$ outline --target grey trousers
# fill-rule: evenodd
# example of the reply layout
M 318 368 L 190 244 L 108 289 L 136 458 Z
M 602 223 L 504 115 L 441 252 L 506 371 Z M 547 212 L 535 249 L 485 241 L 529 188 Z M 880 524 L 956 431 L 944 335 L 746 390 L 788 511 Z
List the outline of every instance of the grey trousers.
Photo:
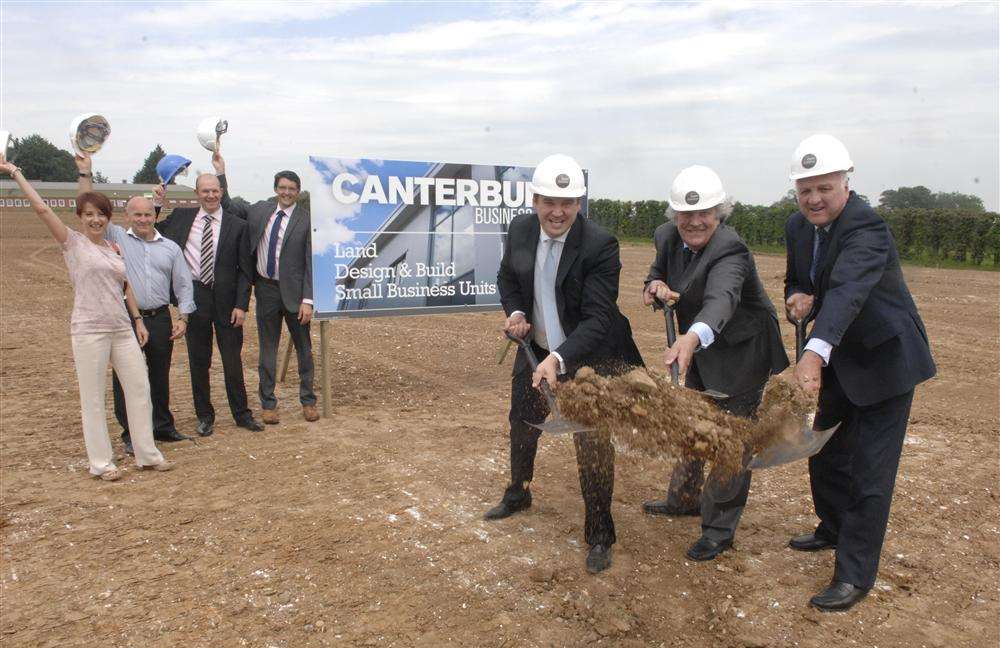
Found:
M 259 340 L 259 392 L 262 409 L 272 410 L 277 408 L 277 400 L 274 395 L 277 367 L 277 359 L 281 336 L 282 322 L 286 324 L 296 351 L 300 384 L 299 392 L 301 405 L 313 405 L 318 401 L 313 390 L 314 366 L 311 350 L 310 326 L 299 323 L 298 313 L 287 312 L 282 303 L 279 286 L 277 282 L 259 278 L 255 284 L 256 306 L 256 316 Z
M 668 505 L 679 508 L 694 508 L 700 502 L 703 536 L 717 542 L 732 539 L 746 503 L 752 475 L 749 471 L 735 477 L 741 482 L 733 497 L 725 501 L 716 501 L 702 489 L 704 482 L 704 462 L 699 460 L 682 461 L 676 464 L 671 475 L 667 496 Z M 718 402 L 720 408 L 736 416 L 753 418 L 761 401 L 764 388 L 763 383 L 759 388 Z M 699 389 L 703 388 L 699 380 L 693 380 L 689 372 L 688 386 Z M 751 452 L 748 447 L 745 452 Z

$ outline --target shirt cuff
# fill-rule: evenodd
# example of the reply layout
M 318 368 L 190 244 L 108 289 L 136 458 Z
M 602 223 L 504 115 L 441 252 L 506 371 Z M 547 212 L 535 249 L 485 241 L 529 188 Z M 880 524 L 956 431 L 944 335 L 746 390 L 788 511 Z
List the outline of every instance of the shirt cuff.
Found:
M 714 341 L 715 335 L 710 326 L 702 322 L 694 322 L 689 328 L 689 332 L 695 332 L 700 341 L 700 348 L 704 349 L 710 346 Z
M 815 353 L 820 356 L 823 361 L 823 366 L 828 366 L 829 361 L 833 346 L 826 341 L 816 338 L 811 338 L 805 346 L 805 350 L 813 351 Z
M 526 316 L 524 312 L 519 310 L 515 310 L 508 316 L 511 317 L 512 317 L 517 314 L 521 314 L 522 316 L 526 318 Z
M 302 304 L 307 304 L 311 306 L 314 304 L 313 300 L 311 299 L 302 299 Z
M 562 375 L 567 373 L 564 361 L 561 355 L 557 352 L 551 351 L 551 355 L 555 356 L 559 363 L 559 367 L 558 374 Z

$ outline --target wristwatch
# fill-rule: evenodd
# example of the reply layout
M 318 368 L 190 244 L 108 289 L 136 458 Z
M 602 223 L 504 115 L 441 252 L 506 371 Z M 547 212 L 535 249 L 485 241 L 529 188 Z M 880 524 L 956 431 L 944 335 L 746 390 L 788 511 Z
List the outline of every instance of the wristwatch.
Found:
M 93 173 L 89 172 L 79 172 L 79 177 L 91 177 Z
M 143 319 L 142 315 L 141 314 L 132 316 L 133 321 L 138 321 Z
M 188 315 L 186 314 L 179 314 L 178 316 L 178 320 L 185 323 L 185 325 L 188 321 Z

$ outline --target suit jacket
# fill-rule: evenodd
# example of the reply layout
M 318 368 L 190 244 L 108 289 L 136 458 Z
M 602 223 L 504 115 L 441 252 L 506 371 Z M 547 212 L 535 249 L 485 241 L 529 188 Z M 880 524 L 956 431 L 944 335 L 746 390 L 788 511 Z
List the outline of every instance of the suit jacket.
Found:
M 787 262 L 785 284 L 785 298 L 796 292 L 814 295 L 816 315 L 810 337 L 823 340 L 834 346 L 826 370 L 835 371 L 847 397 L 857 406 L 870 405 L 907 392 L 936 373 L 924 326 L 903 277 L 894 240 L 884 220 L 852 191 L 842 213 L 833 221 L 829 246 L 821 267 L 817 269 L 815 287 L 809 277 L 813 253 L 814 226 L 798 211 L 786 223 Z
M 278 261 L 279 287 L 283 305 L 286 311 L 297 313 L 303 299 L 313 299 L 312 280 L 311 217 L 308 209 L 299 203 L 294 209 L 285 229 Z M 256 261 L 258 248 L 265 233 L 268 221 L 277 207 L 276 198 L 260 201 L 248 207 L 241 207 L 232 203 L 227 190 L 227 183 L 224 175 L 219 178 L 223 189 L 223 207 L 236 216 L 247 222 L 250 251 L 253 260 L 252 273 L 254 284 L 258 277 Z
M 630 365 L 643 366 L 642 358 L 633 340 L 629 323 L 616 306 L 621 265 L 617 240 L 598 225 L 578 215 L 567 236 L 557 271 L 555 295 L 560 322 L 567 338 L 556 350 L 562 358 L 570 377 L 581 367 L 587 365 L 602 373 L 619 373 Z M 532 323 L 535 261 L 540 234 L 540 225 L 537 213 L 519 215 L 510 222 L 498 277 L 498 285 L 503 307 L 508 316 L 515 311 L 524 311 L 527 320 Z M 527 360 L 519 351 L 514 367 L 515 373 L 526 368 Z
M 248 310 L 251 291 L 252 273 L 252 264 L 246 232 L 246 222 L 223 209 L 219 240 L 215 254 L 213 293 L 214 299 L 214 312 L 210 313 L 219 326 L 230 326 L 232 309 Z M 173 241 L 184 250 L 195 218 L 200 208 L 177 208 L 164 220 L 156 223 L 156 227 L 163 236 Z M 201 311 L 203 306 L 197 303 L 197 292 L 195 293 L 196 311 Z M 176 298 L 171 299 L 176 305 Z
M 675 222 L 668 222 L 659 226 L 654 233 L 656 256 L 646 281 L 661 280 L 682 296 L 675 307 L 680 333 L 686 332 L 695 321 L 703 322 L 713 330 L 716 338 L 711 345 L 695 354 L 693 363 L 705 387 L 736 396 L 760 387 L 770 375 L 782 372 L 790 364 L 782 343 L 776 309 L 765 291 L 749 249 L 736 232 L 725 224 L 720 224 L 707 244 L 693 259 L 685 271 L 683 264 L 683 242 Z

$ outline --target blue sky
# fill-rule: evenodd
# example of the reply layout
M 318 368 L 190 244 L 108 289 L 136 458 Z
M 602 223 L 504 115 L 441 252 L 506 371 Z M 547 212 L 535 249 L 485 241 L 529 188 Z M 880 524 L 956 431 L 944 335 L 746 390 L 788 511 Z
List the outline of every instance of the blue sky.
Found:
M 19 136 L 38 132 L 64 147 L 69 119 L 85 110 L 103 113 L 112 123 L 112 138 L 94 165 L 115 180 L 133 175 L 154 143 L 194 159 L 196 169 L 209 169 L 208 155 L 195 141 L 194 128 L 204 117 L 219 114 L 231 123 L 223 142 L 233 192 L 252 199 L 267 197 L 275 169 L 306 169 L 309 156 L 521 164 L 529 167 L 551 152 L 569 153 L 591 170 L 591 196 L 636 199 L 665 198 L 672 177 L 685 166 L 704 163 L 719 172 L 728 192 L 744 202 L 773 202 L 790 188 L 786 170 L 797 142 L 815 132 L 832 132 L 848 145 L 856 165 L 852 186 L 873 198 L 885 189 L 922 183 L 934 190 L 975 193 L 992 209 L 998 208 L 998 77 L 998 3 L 769 2 L 765 3 L 524 2 L 158 3 L 2 3 L 0 14 L 0 126 Z

